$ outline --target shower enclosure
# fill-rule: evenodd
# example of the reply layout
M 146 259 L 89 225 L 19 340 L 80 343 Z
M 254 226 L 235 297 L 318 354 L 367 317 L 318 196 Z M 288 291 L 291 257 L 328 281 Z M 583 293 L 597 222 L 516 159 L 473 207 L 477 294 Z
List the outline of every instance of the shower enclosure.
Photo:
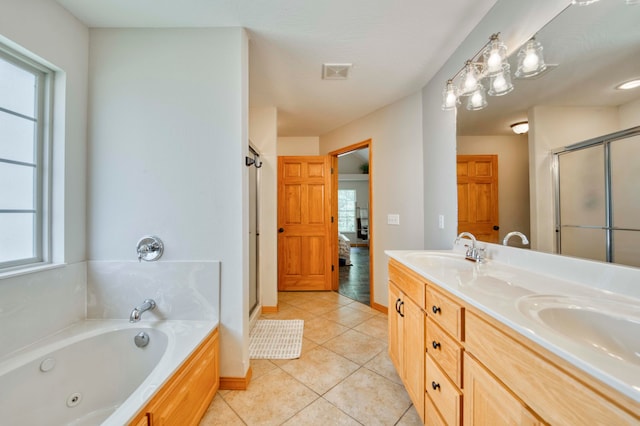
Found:
M 558 252 L 562 254 L 640 267 L 640 259 L 638 255 L 640 242 L 640 126 L 621 131 L 572 145 L 554 153 L 554 165 L 556 188 L 556 231 Z

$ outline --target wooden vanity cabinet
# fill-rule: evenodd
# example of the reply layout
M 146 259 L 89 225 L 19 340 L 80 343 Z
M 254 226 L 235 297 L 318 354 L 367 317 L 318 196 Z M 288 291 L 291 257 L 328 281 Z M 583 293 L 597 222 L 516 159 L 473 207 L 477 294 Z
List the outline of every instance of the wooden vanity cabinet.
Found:
M 218 331 L 217 327 L 183 364 L 164 386 L 160 388 L 148 403 L 138 414 L 130 424 L 130 426 L 184 426 L 197 425 L 216 393 L 219 385 L 219 352 Z
M 426 425 L 493 425 L 640 425 L 640 405 L 493 318 L 458 298 L 392 259 L 389 265 L 389 320 L 390 328 L 389 351 L 411 398 Z M 422 348 L 419 336 L 409 337 L 420 334 L 418 308 L 404 292 L 407 288 L 410 292 L 421 286 L 424 291 Z M 409 378 L 423 374 L 422 398 L 416 391 L 420 383 Z M 393 309 L 396 303 L 405 308 L 403 317 Z M 407 308 L 410 304 L 413 309 L 411 319 L 407 321 Z M 417 339 L 409 345 L 406 339 Z M 419 356 L 423 361 L 417 366 Z
M 420 280 L 418 275 L 395 265 L 389 264 L 389 311 L 388 315 L 389 333 L 389 354 L 420 417 L 424 420 L 424 386 L 425 374 L 424 353 L 425 343 L 424 282 Z

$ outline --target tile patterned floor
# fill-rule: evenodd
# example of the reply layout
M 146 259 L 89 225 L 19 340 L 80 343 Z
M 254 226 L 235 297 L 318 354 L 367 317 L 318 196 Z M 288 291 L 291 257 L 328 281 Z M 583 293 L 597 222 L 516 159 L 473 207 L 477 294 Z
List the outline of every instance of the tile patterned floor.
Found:
M 251 360 L 253 377 L 246 391 L 219 391 L 202 420 L 199 426 L 232 425 L 399 425 L 406 426 L 421 425 L 420 420 L 387 354 L 387 323 L 385 315 L 335 292 L 279 292 L 279 313 L 261 316 L 266 319 L 305 319 L 302 356 L 295 360 Z

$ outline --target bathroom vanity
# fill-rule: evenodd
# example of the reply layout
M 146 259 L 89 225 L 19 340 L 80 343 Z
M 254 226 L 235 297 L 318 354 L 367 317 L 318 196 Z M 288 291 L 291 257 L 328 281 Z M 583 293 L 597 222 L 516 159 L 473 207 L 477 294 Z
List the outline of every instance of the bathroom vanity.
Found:
M 640 424 L 640 366 L 638 330 L 640 319 L 637 296 L 575 283 L 559 275 L 543 275 L 534 270 L 515 266 L 504 252 L 496 256 L 507 263 L 489 259 L 486 263 L 469 262 L 461 252 L 455 251 L 386 251 L 389 258 L 389 354 L 420 416 L 426 425 L 532 425 L 555 424 L 625 425 Z M 540 271 L 561 271 L 581 266 L 585 261 L 535 253 L 526 253 L 534 257 Z M 629 277 L 639 272 L 631 267 L 603 275 Z

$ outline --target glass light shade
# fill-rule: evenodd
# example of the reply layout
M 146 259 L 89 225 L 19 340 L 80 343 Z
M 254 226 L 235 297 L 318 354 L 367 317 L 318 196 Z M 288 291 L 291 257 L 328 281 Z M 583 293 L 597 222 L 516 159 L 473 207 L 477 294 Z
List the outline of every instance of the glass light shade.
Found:
M 510 126 L 514 133 L 517 134 L 523 134 L 528 132 L 529 128 L 529 123 L 526 121 L 522 122 L 519 122 L 515 123 Z
M 484 108 L 487 106 L 487 102 L 484 88 L 482 84 L 477 84 L 476 90 L 472 92 L 469 96 L 467 100 L 466 109 L 469 110 L 479 110 Z
M 541 44 L 532 38 L 520 49 L 517 56 L 518 58 L 518 66 L 515 75 L 518 77 L 531 77 L 540 73 L 546 69 L 546 65 L 544 61 L 543 52 L 543 48 Z
M 451 110 L 456 108 L 460 103 L 459 97 L 458 96 L 457 89 L 453 83 L 452 80 L 448 80 L 444 90 L 443 91 L 443 97 L 442 110 Z
M 500 41 L 496 35 L 492 36 L 490 44 L 485 48 L 482 55 L 483 55 L 485 67 L 485 71 L 487 75 L 492 76 L 501 73 L 504 62 L 505 63 L 507 55 L 507 48 L 505 44 Z
M 467 96 L 472 94 L 476 89 L 479 84 L 481 77 L 480 73 L 476 65 L 474 65 L 471 61 L 467 61 L 459 82 L 458 95 L 461 96 Z
M 488 95 L 493 96 L 500 96 L 505 95 L 513 90 L 513 85 L 511 81 L 510 69 L 510 65 L 508 63 L 504 63 L 501 68 L 500 72 L 494 75 L 489 77 L 490 81 Z

